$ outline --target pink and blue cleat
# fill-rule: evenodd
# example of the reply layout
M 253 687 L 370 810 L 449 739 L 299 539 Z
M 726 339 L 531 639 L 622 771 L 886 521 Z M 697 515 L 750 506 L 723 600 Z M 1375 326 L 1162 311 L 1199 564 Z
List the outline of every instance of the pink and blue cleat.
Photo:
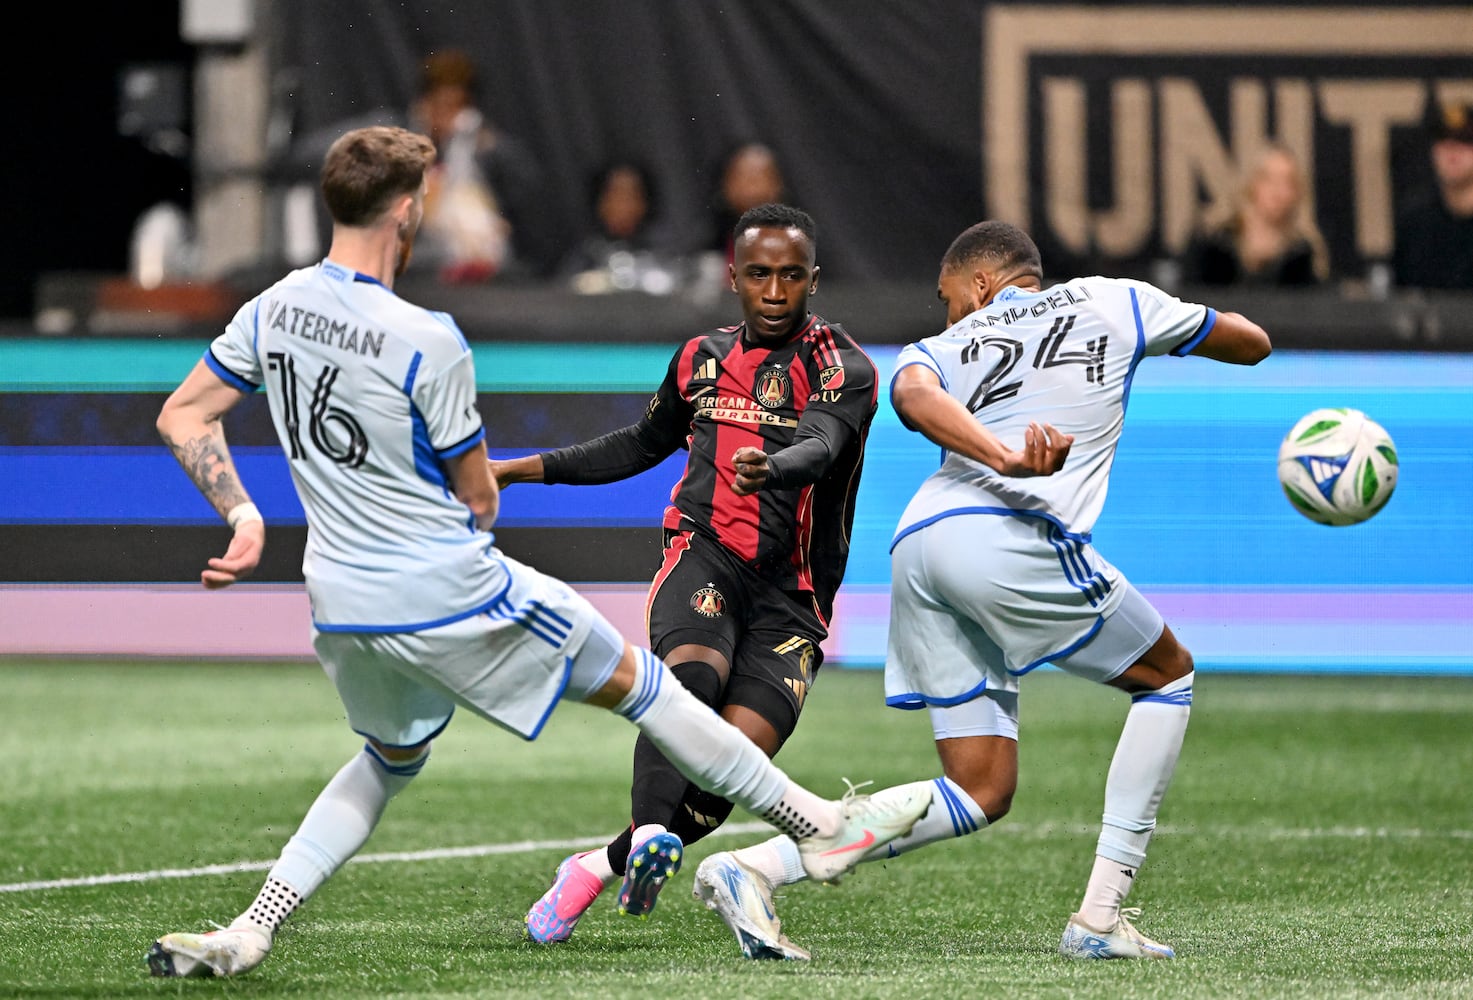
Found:
M 528 938 L 538 943 L 549 944 L 565 942 L 570 938 L 578 921 L 605 887 L 601 879 L 578 863 L 578 859 L 591 852 L 583 852 L 566 857 L 558 866 L 552 885 L 531 907 L 525 918 Z

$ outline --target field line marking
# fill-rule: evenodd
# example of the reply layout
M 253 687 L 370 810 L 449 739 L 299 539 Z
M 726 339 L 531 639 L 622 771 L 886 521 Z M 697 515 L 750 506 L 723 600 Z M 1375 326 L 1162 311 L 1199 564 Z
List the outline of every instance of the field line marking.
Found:
M 1170 836 L 1254 837 L 1265 840 L 1357 839 L 1406 839 L 1439 838 L 1473 841 L 1473 830 L 1426 830 L 1415 828 L 1359 827 L 1300 828 L 1202 827 L 1161 825 L 1156 832 Z M 608 841 L 606 837 L 584 837 L 535 841 L 531 840 L 415 851 L 367 853 L 354 856 L 348 864 L 380 864 L 481 857 L 528 853 L 541 850 L 568 850 L 601 846 Z M 0 884 L 0 893 L 10 893 L 156 881 L 270 870 L 273 861 L 244 861 L 182 869 L 166 869 Z M 1099 827 L 1079 824 L 1043 823 L 1029 826 L 1015 825 L 989 828 L 988 836 L 1008 835 L 1039 839 L 1065 834 L 1093 835 Z M 769 833 L 772 827 L 763 822 L 727 823 L 708 837 Z
M 541 850 L 566 850 L 596 847 L 607 843 L 607 835 L 552 840 L 524 841 L 402 852 L 361 853 L 349 860 L 348 864 L 374 864 L 468 858 L 525 853 Z M 0 884 L 0 893 L 8 893 L 167 880 L 269 870 L 275 862 L 270 861 L 244 861 L 182 869 L 162 869 L 5 884 Z M 709 837 L 770 832 L 772 828 L 767 823 L 750 822 L 726 824 Z

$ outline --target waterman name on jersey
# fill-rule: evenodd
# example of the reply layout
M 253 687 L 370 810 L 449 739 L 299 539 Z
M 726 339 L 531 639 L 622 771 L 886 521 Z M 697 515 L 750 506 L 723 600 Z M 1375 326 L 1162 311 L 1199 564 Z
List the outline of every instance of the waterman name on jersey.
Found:
M 307 309 L 277 301 L 269 304 L 268 324 L 270 329 L 283 331 L 291 335 L 344 350 L 364 355 L 381 356 L 385 333 L 360 327 L 351 321 L 320 314 Z

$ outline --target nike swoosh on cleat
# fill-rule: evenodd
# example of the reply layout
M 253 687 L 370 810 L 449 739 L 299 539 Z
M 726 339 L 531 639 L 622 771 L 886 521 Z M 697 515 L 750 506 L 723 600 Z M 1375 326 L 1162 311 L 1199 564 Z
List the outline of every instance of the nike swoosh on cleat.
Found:
M 864 837 L 857 841 L 822 852 L 821 857 L 865 849 L 874 844 L 876 837 L 873 831 L 866 831 Z

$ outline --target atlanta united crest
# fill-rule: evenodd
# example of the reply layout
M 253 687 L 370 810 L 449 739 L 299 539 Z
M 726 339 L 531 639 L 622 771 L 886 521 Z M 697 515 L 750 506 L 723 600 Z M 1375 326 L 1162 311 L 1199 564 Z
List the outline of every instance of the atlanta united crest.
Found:
M 759 375 L 755 398 L 762 405 L 770 409 L 781 407 L 789 401 L 791 394 L 791 381 L 786 371 L 778 366 L 764 370 Z
M 693 593 L 690 600 L 690 606 L 693 611 L 707 618 L 718 618 L 724 614 L 725 604 L 724 596 L 712 586 L 708 585 Z

